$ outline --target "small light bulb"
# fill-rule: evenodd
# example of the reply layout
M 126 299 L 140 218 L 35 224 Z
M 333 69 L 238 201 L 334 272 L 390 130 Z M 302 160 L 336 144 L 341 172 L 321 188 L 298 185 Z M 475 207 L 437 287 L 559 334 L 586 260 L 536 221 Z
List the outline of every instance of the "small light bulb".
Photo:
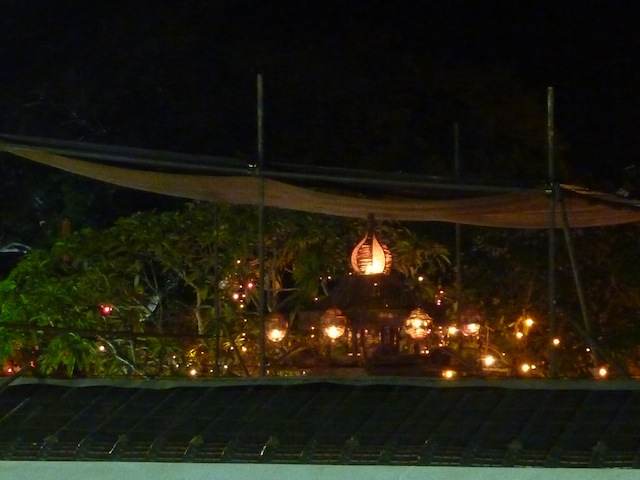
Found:
M 496 359 L 492 355 L 488 355 L 483 358 L 483 362 L 485 366 L 489 367 L 495 364 Z

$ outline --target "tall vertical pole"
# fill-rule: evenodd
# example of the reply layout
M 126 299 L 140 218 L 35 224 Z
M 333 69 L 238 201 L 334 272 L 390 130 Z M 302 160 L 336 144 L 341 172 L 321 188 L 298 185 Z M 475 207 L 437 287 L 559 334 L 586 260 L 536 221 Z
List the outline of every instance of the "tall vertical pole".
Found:
M 256 87 L 257 93 L 257 170 L 259 185 L 260 201 L 258 207 L 258 224 L 259 288 L 259 300 L 258 304 L 260 331 L 260 376 L 266 376 L 266 327 L 265 323 L 266 315 L 266 292 L 265 269 L 265 248 L 264 244 L 265 224 L 265 189 L 264 180 L 261 176 L 261 172 L 264 165 L 264 119 L 263 96 L 263 82 L 262 75 L 258 73 Z
M 547 92 L 547 134 L 548 180 L 548 191 L 550 198 L 548 242 L 548 291 L 549 343 L 549 376 L 554 379 L 557 375 L 557 347 L 553 342 L 557 332 L 556 321 L 556 213 L 558 197 L 558 192 L 556 182 L 554 151 L 554 136 L 555 132 L 554 119 L 554 92 L 553 87 L 548 87 Z
M 220 354 L 222 321 L 221 295 L 220 291 L 219 244 L 219 214 L 218 203 L 214 203 L 214 229 L 215 233 L 214 254 L 215 264 L 214 268 L 215 296 L 215 323 L 216 327 L 214 341 L 215 375 L 220 376 Z
M 455 261 L 455 269 L 456 275 L 455 279 L 456 283 L 457 313 L 460 314 L 462 294 L 462 273 L 461 250 L 461 240 L 462 236 L 461 231 L 461 225 L 457 222 L 455 225 L 455 252 L 456 256 Z M 457 179 L 460 175 L 460 152 L 459 125 L 456 121 L 454 124 L 454 174 Z

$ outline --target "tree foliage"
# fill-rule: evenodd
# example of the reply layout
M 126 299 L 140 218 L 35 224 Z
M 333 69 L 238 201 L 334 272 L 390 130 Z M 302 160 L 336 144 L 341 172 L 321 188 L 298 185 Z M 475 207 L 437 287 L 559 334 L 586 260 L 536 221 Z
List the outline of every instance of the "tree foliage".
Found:
M 196 369 L 197 373 L 247 375 L 257 372 L 260 359 L 258 221 L 255 209 L 190 203 L 184 210 L 161 213 L 142 213 L 120 219 L 113 227 L 103 230 L 83 229 L 58 241 L 51 250 L 37 250 L 27 256 L 0 286 L 0 321 L 5 339 L 3 358 L 13 356 L 23 363 L 33 361 L 41 374 L 92 375 L 133 375 L 150 376 L 180 374 Z M 264 281 L 268 311 L 287 313 L 295 328 L 296 313 L 313 302 L 314 297 L 325 295 L 323 277 L 345 275 L 348 255 L 362 229 L 358 222 L 268 209 L 264 241 L 265 256 Z M 447 250 L 427 239 L 419 238 L 401 226 L 382 224 L 380 234 L 400 247 L 396 267 L 409 275 L 435 275 L 447 262 Z
M 562 232 L 558 230 L 555 262 L 556 304 L 555 308 L 556 324 L 555 336 L 561 343 L 553 348 L 549 320 L 549 262 L 548 237 L 546 231 L 524 231 L 476 230 L 468 232 L 468 249 L 465 258 L 463 305 L 472 305 L 480 310 L 488 327 L 492 346 L 515 370 L 520 362 L 529 362 L 540 367 L 540 374 L 549 375 L 551 352 L 555 350 L 558 372 L 561 376 L 570 377 L 592 376 L 595 368 L 605 365 L 613 372 L 637 375 L 638 337 L 637 321 L 640 302 L 640 285 L 636 276 L 638 258 L 633 252 L 639 233 L 636 225 L 571 230 L 568 244 Z M 522 323 L 527 317 L 535 320 L 534 326 L 527 329 Z M 580 304 L 578 284 L 585 300 L 584 309 Z M 575 266 L 569 256 L 569 244 L 574 251 Z M 526 335 L 519 338 L 515 335 L 519 332 Z

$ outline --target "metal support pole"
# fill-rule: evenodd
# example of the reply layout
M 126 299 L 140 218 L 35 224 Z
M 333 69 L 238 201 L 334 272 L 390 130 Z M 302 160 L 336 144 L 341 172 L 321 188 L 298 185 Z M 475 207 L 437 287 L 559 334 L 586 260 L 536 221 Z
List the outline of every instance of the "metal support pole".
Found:
M 455 251 L 456 255 L 455 262 L 455 269 L 456 275 L 455 279 L 456 283 L 456 294 L 457 300 L 456 305 L 457 313 L 459 314 L 461 310 L 462 294 L 462 263 L 461 259 L 462 229 L 460 223 L 455 223 Z M 460 174 L 460 160 L 459 137 L 459 125 L 456 121 L 454 125 L 454 173 L 456 178 L 459 178 Z
M 556 213 L 558 198 L 558 193 L 555 175 L 554 150 L 554 91 L 552 87 L 548 87 L 547 94 L 547 128 L 548 160 L 548 192 L 550 200 L 548 236 L 548 297 L 549 337 L 549 376 L 554 379 L 557 375 L 557 348 L 552 341 L 556 336 L 556 249 Z
M 214 256 L 215 261 L 214 268 L 215 294 L 215 320 L 216 326 L 214 342 L 214 353 L 215 375 L 220 376 L 220 358 L 221 336 L 222 309 L 221 306 L 220 280 L 219 255 L 219 211 L 217 202 L 214 206 L 214 233 L 215 231 Z
M 562 216 L 564 237 L 569 256 L 576 289 L 583 319 L 583 325 L 582 327 L 574 322 L 574 324 L 578 330 L 585 338 L 588 344 L 594 364 L 596 368 L 600 365 L 602 359 L 609 363 L 616 371 L 618 375 L 629 378 L 629 374 L 606 350 L 601 347 L 593 336 L 590 319 L 587 308 L 586 301 L 577 263 L 571 235 L 567 212 L 563 201 L 560 199 L 560 204 Z
M 598 365 L 599 360 L 595 351 L 595 346 L 593 343 L 591 324 L 589 318 L 587 307 L 581 280 L 576 259 L 571 235 L 569 225 L 568 217 L 564 203 L 561 198 L 560 205 L 562 214 L 564 238 L 568 253 L 580 307 L 584 326 L 584 330 L 587 336 L 587 340 L 595 365 Z
M 266 376 L 266 327 L 265 323 L 266 317 L 266 292 L 265 269 L 265 247 L 264 243 L 265 225 L 265 188 L 264 179 L 260 176 L 264 163 L 264 120 L 263 97 L 263 83 L 262 74 L 257 74 L 257 173 L 259 182 L 260 196 L 260 201 L 258 207 L 258 226 L 259 288 L 259 299 L 258 303 L 260 331 L 260 376 Z

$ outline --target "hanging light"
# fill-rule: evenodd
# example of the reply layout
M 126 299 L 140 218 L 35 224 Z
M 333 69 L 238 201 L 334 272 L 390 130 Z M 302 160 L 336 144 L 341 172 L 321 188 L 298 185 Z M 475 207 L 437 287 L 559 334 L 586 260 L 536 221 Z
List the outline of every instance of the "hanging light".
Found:
M 431 326 L 433 319 L 428 313 L 418 307 L 412 311 L 405 322 L 405 329 L 408 335 L 413 339 L 424 339 L 431 331 Z
M 378 241 L 374 233 L 375 227 L 375 221 L 373 215 L 370 215 L 368 219 L 368 231 L 365 236 L 354 249 L 351 255 L 351 261 L 352 267 L 355 273 L 367 275 L 380 274 L 387 274 L 391 271 L 392 259 L 390 251 L 386 245 Z
M 496 359 L 494 356 L 490 355 L 485 355 L 482 359 L 482 361 L 485 367 L 491 367 L 496 363 Z
M 282 341 L 285 336 L 287 332 L 288 324 L 285 318 L 281 314 L 277 313 L 271 313 L 265 320 L 266 326 L 266 330 L 267 338 L 271 341 L 275 343 Z
M 347 324 L 346 317 L 338 308 L 330 308 L 324 313 L 320 319 L 323 331 L 328 337 L 334 340 L 340 337 L 345 333 Z
M 479 334 L 481 329 L 481 326 L 483 322 L 483 317 L 479 310 L 474 307 L 466 307 L 460 314 L 459 319 L 461 326 L 461 330 L 464 336 L 475 336 Z

